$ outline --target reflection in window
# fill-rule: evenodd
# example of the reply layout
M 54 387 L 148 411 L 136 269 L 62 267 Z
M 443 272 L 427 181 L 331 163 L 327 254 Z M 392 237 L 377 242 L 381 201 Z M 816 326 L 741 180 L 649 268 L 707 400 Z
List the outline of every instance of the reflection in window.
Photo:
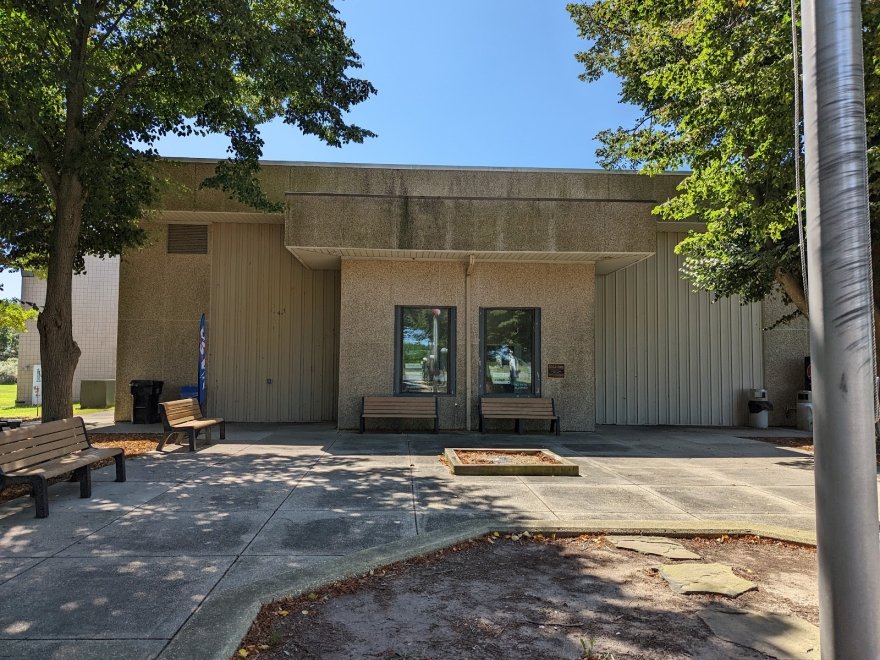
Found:
M 481 336 L 483 376 L 482 390 L 484 394 L 523 396 L 535 396 L 540 394 L 539 333 L 540 310 L 535 308 L 481 309 Z
M 397 307 L 397 391 L 402 394 L 454 394 L 454 343 L 455 309 L 450 307 Z

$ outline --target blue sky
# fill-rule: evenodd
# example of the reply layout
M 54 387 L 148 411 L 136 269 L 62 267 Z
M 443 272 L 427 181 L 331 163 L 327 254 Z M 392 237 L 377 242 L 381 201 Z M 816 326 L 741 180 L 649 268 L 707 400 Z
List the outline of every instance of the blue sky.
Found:
M 363 144 L 331 148 L 280 123 L 264 127 L 264 159 L 275 160 L 437 165 L 596 168 L 594 135 L 602 129 L 632 124 L 638 112 L 617 102 L 618 82 L 610 78 L 589 84 L 577 80 L 581 68 L 573 55 L 584 47 L 566 11 L 564 0 L 446 0 L 437 3 L 418 0 L 346 0 L 336 3 L 365 66 L 358 74 L 374 83 L 379 94 L 353 110 L 350 119 L 379 135 Z M 224 158 L 227 144 L 223 137 L 166 139 L 158 147 L 163 156 Z M 2 274 L 3 296 L 18 295 L 18 274 Z

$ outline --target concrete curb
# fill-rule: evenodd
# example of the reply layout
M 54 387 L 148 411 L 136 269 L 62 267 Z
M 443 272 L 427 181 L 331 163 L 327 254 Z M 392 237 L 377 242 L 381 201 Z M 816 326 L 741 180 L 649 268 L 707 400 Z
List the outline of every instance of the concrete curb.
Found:
M 280 572 L 275 576 L 224 592 L 215 597 L 209 597 L 182 626 L 159 655 L 159 660 L 227 659 L 234 654 L 263 604 L 279 599 L 313 591 L 329 583 L 362 575 L 379 567 L 444 549 L 461 542 L 480 537 L 494 531 L 507 532 L 555 533 L 565 535 L 592 533 L 631 535 L 644 534 L 685 537 L 689 536 L 754 535 L 807 545 L 816 545 L 815 533 L 768 525 L 721 521 L 659 521 L 613 520 L 542 521 L 505 517 L 467 522 L 415 537 L 403 539 L 293 571 Z

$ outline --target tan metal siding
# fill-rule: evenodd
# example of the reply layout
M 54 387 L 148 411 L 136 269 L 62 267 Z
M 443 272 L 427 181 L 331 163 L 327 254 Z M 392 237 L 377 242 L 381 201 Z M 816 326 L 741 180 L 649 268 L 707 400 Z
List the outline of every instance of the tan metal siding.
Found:
M 283 226 L 272 224 L 252 224 L 218 223 L 212 227 L 212 291 L 209 321 L 208 407 L 210 413 L 235 421 L 299 422 L 332 421 L 336 418 L 338 386 L 339 271 L 308 271 L 283 245 Z
M 713 302 L 707 292 L 694 293 L 689 282 L 680 278 L 681 257 L 674 254 L 674 246 L 684 238 L 685 234 L 657 233 L 657 255 L 611 274 L 597 277 L 596 317 L 597 423 L 631 425 L 737 425 L 747 422 L 747 389 L 763 386 L 763 362 L 761 336 L 761 309 L 759 304 L 741 306 L 737 297 Z

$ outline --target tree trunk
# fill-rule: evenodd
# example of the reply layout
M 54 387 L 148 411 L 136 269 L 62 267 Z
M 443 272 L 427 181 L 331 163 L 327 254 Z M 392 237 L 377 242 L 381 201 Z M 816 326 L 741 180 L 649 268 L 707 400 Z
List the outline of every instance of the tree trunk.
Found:
M 46 299 L 45 304 L 39 315 L 37 324 L 40 336 L 40 350 L 43 375 L 43 400 L 42 422 L 72 417 L 72 385 L 74 374 L 81 352 L 73 338 L 72 329 L 72 276 L 84 203 L 82 184 L 77 175 L 66 174 L 61 177 L 55 221 L 52 234 L 52 249 L 49 255 Z
M 788 272 L 780 268 L 776 272 L 776 280 L 786 294 L 801 314 L 808 319 L 809 315 L 808 302 L 802 286 L 800 282 Z

